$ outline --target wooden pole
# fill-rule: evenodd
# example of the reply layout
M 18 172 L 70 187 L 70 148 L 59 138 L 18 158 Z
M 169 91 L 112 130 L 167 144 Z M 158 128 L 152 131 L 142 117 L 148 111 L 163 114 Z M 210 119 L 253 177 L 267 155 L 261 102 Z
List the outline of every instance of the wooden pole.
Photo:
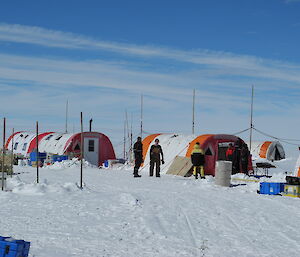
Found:
M 37 164 L 36 169 L 37 167 L 36 172 L 36 182 L 39 183 L 39 145 L 38 134 L 39 132 L 38 121 L 36 121 L 36 158 Z
M 5 180 L 4 173 L 4 167 L 5 157 L 4 159 L 5 155 L 5 141 L 6 135 L 5 137 L 6 127 L 6 118 L 4 118 L 3 121 L 3 142 L 2 157 L 2 191 L 4 191 L 4 178 Z
M 193 91 L 193 100 L 192 115 L 192 134 L 195 134 L 195 88 Z
M 140 133 L 142 139 L 143 137 L 143 94 L 141 94 L 141 114 L 140 129 Z
M 250 139 L 249 150 L 251 153 L 252 145 L 252 141 L 253 125 L 253 105 L 254 91 L 254 87 L 252 84 L 252 88 L 251 103 L 251 107 L 250 122 Z
M 11 178 L 13 174 L 14 155 L 14 127 L 12 130 L 12 138 L 11 142 L 12 141 L 11 156 Z
M 81 150 L 81 155 L 80 153 L 81 157 L 80 176 L 80 189 L 83 189 L 83 166 L 84 150 L 83 148 L 84 146 L 83 128 L 83 114 L 82 111 L 80 115 L 81 125 L 81 148 L 80 146 Z

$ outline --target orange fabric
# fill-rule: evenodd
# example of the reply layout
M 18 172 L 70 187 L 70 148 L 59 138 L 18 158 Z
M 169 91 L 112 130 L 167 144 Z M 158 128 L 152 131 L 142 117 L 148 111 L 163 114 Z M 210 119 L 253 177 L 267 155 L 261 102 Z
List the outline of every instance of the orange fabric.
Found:
M 300 177 L 300 167 L 298 168 L 298 172 L 297 176 Z
M 232 156 L 235 149 L 233 148 L 228 148 L 226 152 L 226 157 L 231 156 Z
M 157 136 L 162 135 L 160 134 L 153 134 L 151 135 L 150 135 L 143 139 L 142 143 L 143 145 L 143 158 L 145 159 L 147 152 L 150 146 L 153 141 Z
M 194 148 L 194 146 L 198 141 L 200 144 L 200 148 L 203 143 L 204 142 L 210 137 L 214 135 L 212 134 L 207 134 L 199 136 L 192 141 L 190 143 L 186 153 L 186 157 L 191 157 L 192 152 Z
M 267 153 L 269 146 L 273 143 L 269 141 L 265 141 L 267 142 L 264 142 L 260 149 L 259 155 L 261 158 L 265 158 L 267 157 Z

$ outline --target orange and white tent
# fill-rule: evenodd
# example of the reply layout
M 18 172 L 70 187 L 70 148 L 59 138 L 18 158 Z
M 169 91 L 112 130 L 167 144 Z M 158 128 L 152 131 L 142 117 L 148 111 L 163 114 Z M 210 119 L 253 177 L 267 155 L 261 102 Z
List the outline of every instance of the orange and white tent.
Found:
M 205 154 L 205 163 L 204 167 L 206 175 L 215 175 L 215 164 L 217 160 L 225 160 L 226 158 L 225 154 L 229 144 L 232 143 L 234 144 L 238 142 L 244 143 L 242 139 L 232 135 L 220 134 L 207 134 L 198 136 L 196 135 L 189 135 L 167 134 L 154 134 L 146 137 L 143 141 L 143 145 L 144 169 L 149 167 L 150 161 L 150 148 L 154 143 L 155 139 L 159 139 L 164 155 L 165 164 L 161 166 L 161 172 L 166 173 L 173 162 L 176 156 L 185 157 L 191 157 L 192 152 L 195 144 L 199 142 Z M 250 158 L 249 165 L 249 169 L 252 169 L 252 163 Z
M 276 161 L 280 160 L 285 159 L 285 151 L 282 145 L 279 141 L 266 141 L 262 142 L 252 142 L 251 153 L 253 157 L 254 158 L 258 158 L 265 159 L 271 161 Z M 248 145 L 249 147 L 249 142 Z

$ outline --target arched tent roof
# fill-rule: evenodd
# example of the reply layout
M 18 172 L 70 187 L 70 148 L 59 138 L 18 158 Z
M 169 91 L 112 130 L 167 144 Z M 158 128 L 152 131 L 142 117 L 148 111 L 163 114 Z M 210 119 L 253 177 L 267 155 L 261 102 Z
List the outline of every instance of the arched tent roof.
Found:
M 266 159 L 270 161 L 274 161 L 278 160 L 285 159 L 285 151 L 282 145 L 279 141 L 266 141 L 262 142 L 252 142 L 251 151 L 252 156 L 255 158 L 259 158 Z
M 35 150 L 36 150 L 36 135 L 30 143 L 29 147 L 27 151 L 28 154 Z M 38 140 L 40 146 L 40 144 L 41 140 L 46 136 L 53 133 L 54 132 L 45 132 L 47 133 L 42 133 L 38 135 Z
M 6 143 L 6 149 L 11 150 L 12 150 L 12 145 L 11 143 L 13 138 L 14 145 L 13 147 L 15 155 L 16 154 L 25 156 L 27 155 L 29 146 L 31 142 L 35 137 L 35 133 L 27 132 L 21 131 L 23 132 L 17 132 L 10 136 Z
M 68 133 L 52 133 L 42 138 L 39 144 L 39 151 L 41 152 L 45 152 L 53 154 L 63 155 L 64 154 L 67 147 L 66 143 L 74 136 L 74 134 Z

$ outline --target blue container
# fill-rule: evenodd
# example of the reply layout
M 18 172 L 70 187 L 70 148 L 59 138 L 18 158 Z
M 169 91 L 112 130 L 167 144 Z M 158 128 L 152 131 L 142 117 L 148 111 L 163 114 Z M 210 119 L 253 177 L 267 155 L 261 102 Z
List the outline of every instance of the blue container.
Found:
M 53 162 L 60 162 L 66 160 L 68 160 L 68 156 L 66 155 L 52 155 L 52 157 L 51 157 Z
M 28 257 L 30 246 L 30 242 L 27 242 L 23 240 L 16 240 L 6 237 L 0 237 L 0 257 Z
M 284 192 L 284 187 L 285 183 L 267 182 L 261 182 L 260 185 L 260 189 L 259 193 L 262 194 L 274 195 L 278 195 L 282 192 Z
M 104 167 L 108 168 L 109 167 L 109 163 L 108 160 L 105 160 L 104 163 Z
M 40 152 L 38 153 L 39 161 L 44 161 L 47 157 L 47 153 L 42 153 Z M 37 153 L 35 152 L 31 152 L 30 155 L 30 159 L 31 163 L 33 161 L 37 161 Z

